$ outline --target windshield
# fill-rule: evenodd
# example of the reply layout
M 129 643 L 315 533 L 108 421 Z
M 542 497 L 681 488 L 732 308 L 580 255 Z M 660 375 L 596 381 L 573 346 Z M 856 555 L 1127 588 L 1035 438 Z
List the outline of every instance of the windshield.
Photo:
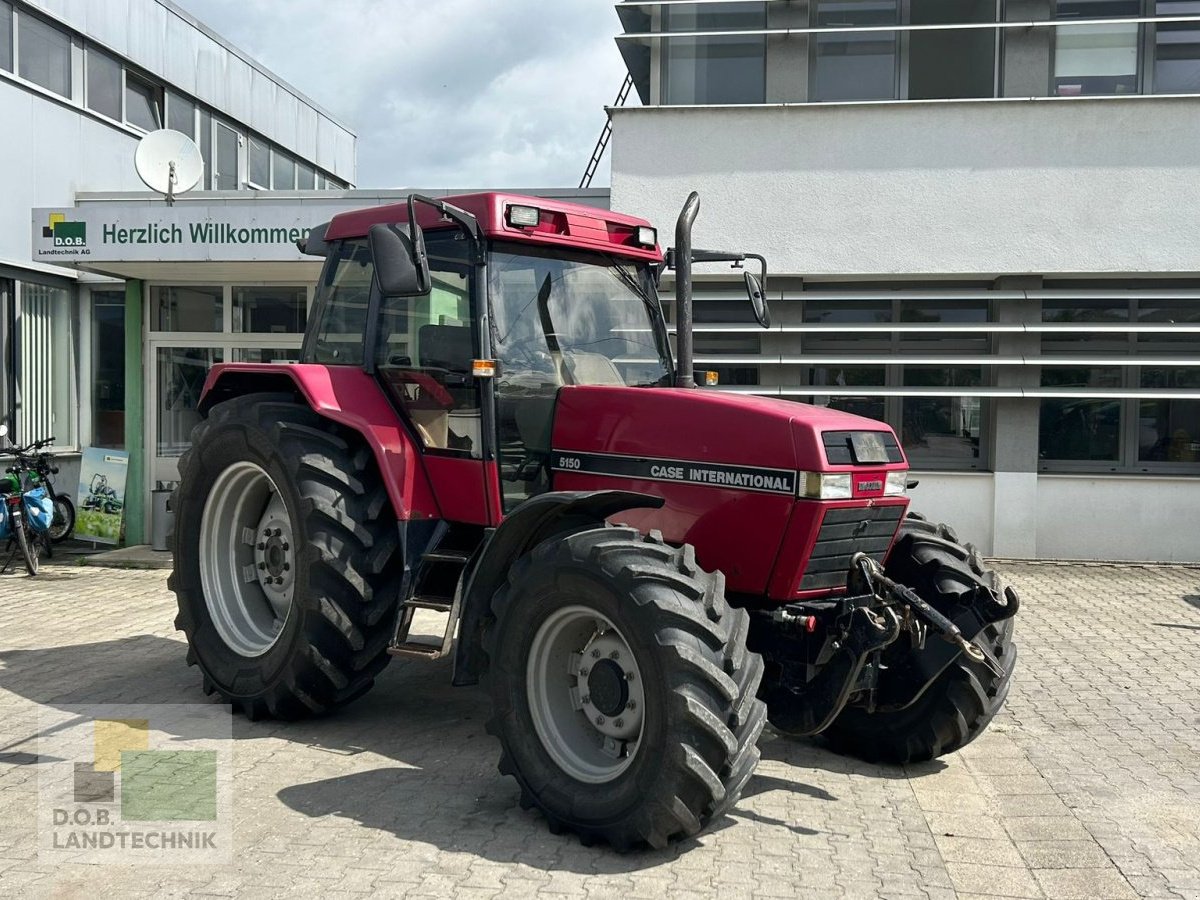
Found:
M 547 377 L 559 385 L 582 384 L 652 386 L 670 384 L 670 367 L 658 305 L 647 269 L 601 254 L 544 249 L 512 244 L 495 244 L 489 265 L 493 342 L 502 373 Z

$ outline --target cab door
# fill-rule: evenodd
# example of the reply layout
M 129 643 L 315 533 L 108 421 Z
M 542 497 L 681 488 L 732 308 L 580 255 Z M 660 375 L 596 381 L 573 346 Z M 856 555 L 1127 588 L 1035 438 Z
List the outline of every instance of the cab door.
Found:
M 377 378 L 408 420 L 424 450 L 423 460 L 445 519 L 483 525 L 498 525 L 500 505 L 496 496 L 495 466 L 487 463 L 489 438 L 485 431 L 481 382 L 473 376 L 473 360 L 480 357 L 480 336 L 476 307 L 478 268 L 470 258 L 470 244 L 459 231 L 425 233 L 432 287 L 428 294 L 414 297 L 377 298 L 378 313 L 374 318 L 374 369 Z

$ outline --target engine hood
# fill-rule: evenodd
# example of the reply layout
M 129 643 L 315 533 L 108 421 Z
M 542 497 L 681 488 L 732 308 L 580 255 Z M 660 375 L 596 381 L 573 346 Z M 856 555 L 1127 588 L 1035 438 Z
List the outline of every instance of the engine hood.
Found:
M 652 459 L 678 460 L 785 471 L 836 471 L 849 466 L 828 462 L 821 435 L 828 432 L 876 432 L 895 437 L 886 423 L 832 409 L 778 399 L 700 389 L 670 389 L 597 386 L 569 386 L 559 392 L 553 435 L 553 449 L 612 454 Z

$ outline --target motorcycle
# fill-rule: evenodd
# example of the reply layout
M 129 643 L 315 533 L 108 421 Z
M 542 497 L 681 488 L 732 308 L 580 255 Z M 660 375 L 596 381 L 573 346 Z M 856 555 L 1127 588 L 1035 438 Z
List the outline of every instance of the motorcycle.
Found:
M 45 488 L 40 485 L 27 485 L 22 477 L 25 461 L 32 446 L 11 450 L 17 457 L 17 464 L 8 467 L 0 482 L 0 539 L 7 538 L 10 555 L 0 570 L 4 572 L 18 550 L 22 555 L 28 575 L 37 575 L 39 567 L 39 549 L 44 546 L 49 551 L 50 543 L 48 535 L 53 518 L 54 505 Z M 9 432 L 6 424 L 0 424 L 0 439 Z
M 43 486 L 53 503 L 53 519 L 47 533 L 50 544 L 60 543 L 71 537 L 74 531 L 76 520 L 76 513 L 74 503 L 68 494 L 56 492 L 51 476 L 58 474 L 59 470 L 53 463 L 53 456 L 41 449 L 54 443 L 55 438 L 51 437 L 34 443 L 26 449 L 33 452 L 22 461 L 29 473 L 29 484 Z

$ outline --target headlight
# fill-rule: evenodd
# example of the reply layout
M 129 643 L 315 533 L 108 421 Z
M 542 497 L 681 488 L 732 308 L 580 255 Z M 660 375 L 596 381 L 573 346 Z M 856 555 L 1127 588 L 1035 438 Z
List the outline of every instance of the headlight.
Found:
M 884 494 L 886 496 L 904 496 L 907 492 L 907 485 L 908 471 L 892 471 L 887 473 Z
M 840 499 L 850 499 L 852 495 L 852 473 L 831 473 L 800 472 L 802 496 L 811 499 L 831 500 Z

